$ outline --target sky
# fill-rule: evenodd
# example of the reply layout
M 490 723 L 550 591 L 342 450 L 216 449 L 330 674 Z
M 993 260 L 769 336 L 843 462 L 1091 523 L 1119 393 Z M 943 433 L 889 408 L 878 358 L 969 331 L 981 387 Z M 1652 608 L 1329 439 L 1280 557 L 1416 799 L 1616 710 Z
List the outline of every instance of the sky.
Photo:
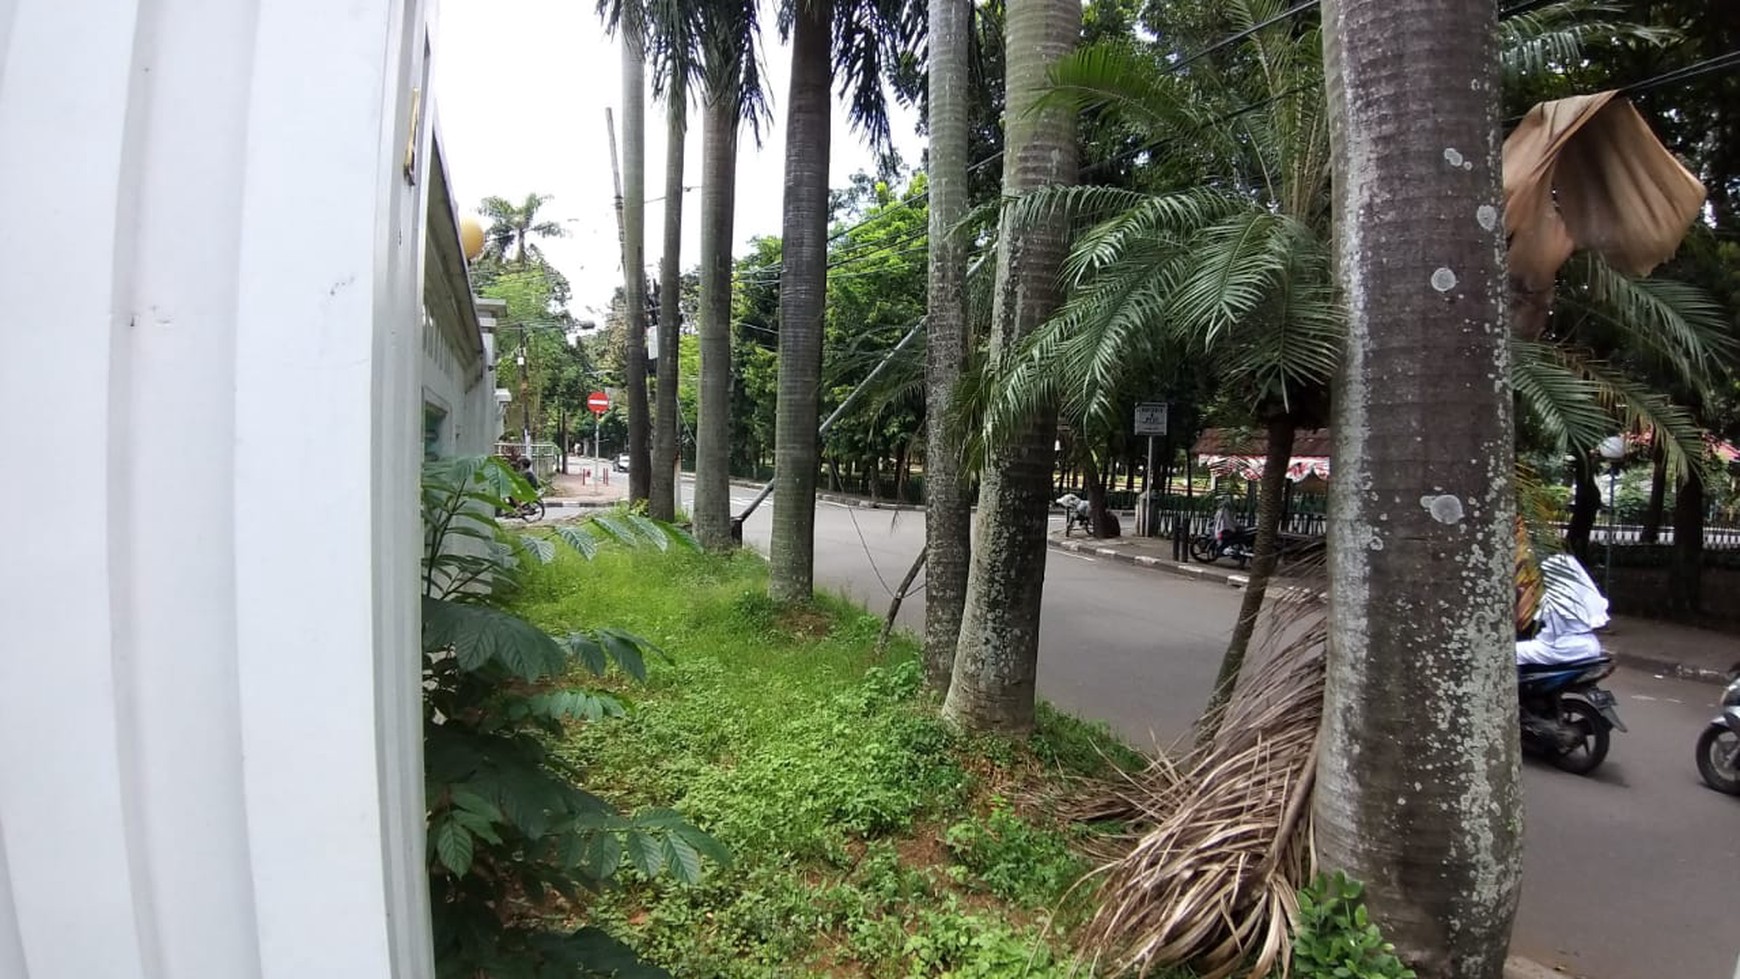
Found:
M 563 223 L 568 236 L 542 244 L 547 258 L 573 285 L 571 310 L 578 319 L 599 319 L 622 278 L 605 113 L 607 106 L 616 114 L 621 146 L 621 60 L 617 43 L 606 35 L 591 0 L 442 0 L 436 22 L 432 87 L 434 108 L 456 201 L 462 214 L 472 214 L 483 197 L 495 195 L 518 201 L 530 193 L 551 195 L 540 216 Z M 736 254 L 743 254 L 750 237 L 780 234 L 789 51 L 780 44 L 769 12 L 762 54 L 773 119 L 763 127 L 759 148 L 746 128 L 740 140 L 734 232 Z M 698 262 L 700 157 L 699 112 L 691 112 L 686 155 L 682 265 L 687 270 Z M 874 156 L 847 123 L 843 106 L 836 97 L 829 186 L 845 187 L 854 171 L 874 169 Z M 647 98 L 646 197 L 657 198 L 663 194 L 666 144 L 663 106 Z M 890 102 L 896 151 L 910 164 L 920 160 L 924 141 L 915 133 L 916 113 Z M 646 260 L 653 275 L 660 259 L 664 206 L 656 201 L 646 204 Z

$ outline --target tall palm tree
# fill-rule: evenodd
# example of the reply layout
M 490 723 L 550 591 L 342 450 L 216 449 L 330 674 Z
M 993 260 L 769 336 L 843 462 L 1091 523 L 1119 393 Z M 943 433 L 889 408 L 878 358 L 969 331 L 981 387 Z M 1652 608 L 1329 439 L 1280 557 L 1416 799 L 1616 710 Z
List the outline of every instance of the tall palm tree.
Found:
M 926 496 L 926 583 L 924 659 L 926 683 L 934 689 L 945 691 L 950 681 L 966 596 L 971 552 L 971 513 L 954 404 L 968 352 L 964 277 L 968 244 L 959 228 L 968 208 L 969 78 L 972 0 L 930 0 L 928 45 L 929 205 L 929 263 L 925 392 L 927 405 L 924 485 Z
M 977 544 L 971 561 L 963 619 L 944 710 L 945 717 L 966 730 L 1024 733 L 1032 729 L 1052 456 L 1055 410 L 1042 405 L 1005 441 L 989 450 L 980 486 Z M 1078 42 L 1082 17 L 1080 0 L 1009 0 L 1006 10 L 1007 38 L 1004 190 L 1012 195 L 1076 180 L 1075 113 L 1064 106 L 1042 104 L 1050 68 Z M 1058 276 L 1066 253 L 1065 224 L 1059 216 L 1006 213 L 999 238 L 990 355 L 993 360 L 1011 356 L 1030 333 L 1052 315 L 1060 299 Z
M 811 597 L 813 582 L 815 492 L 819 462 L 819 394 L 827 266 L 828 175 L 832 92 L 831 52 L 833 0 L 793 0 L 791 40 L 792 58 L 786 141 L 775 443 L 774 520 L 769 551 L 769 593 L 776 601 L 806 601 Z
M 649 515 L 658 520 L 675 520 L 679 424 L 679 355 L 682 324 L 680 261 L 684 184 L 684 154 L 687 132 L 687 103 L 690 80 L 695 69 L 694 40 L 680 3 L 666 9 L 676 14 L 662 32 L 665 41 L 655 74 L 655 93 L 661 91 L 666 103 L 667 144 L 664 200 L 663 245 L 659 283 L 660 311 L 657 334 L 657 379 L 650 481 Z
M 812 596 L 815 492 L 820 463 L 818 429 L 827 272 L 828 170 L 831 135 L 832 88 L 837 78 L 850 89 L 850 119 L 880 147 L 888 146 L 888 121 L 884 96 L 884 75 L 922 35 L 924 25 L 915 0 L 788 0 L 787 14 L 791 20 L 792 64 L 787 120 L 780 299 L 778 393 L 776 409 L 774 504 L 776 514 L 770 545 L 769 595 L 780 601 L 806 601 Z
M 566 233 L 559 223 L 551 221 L 538 221 L 538 211 L 550 199 L 550 195 L 528 194 L 522 203 L 517 205 L 499 196 L 486 197 L 480 204 L 480 212 L 491 221 L 485 232 L 486 249 L 500 261 L 511 261 L 522 266 L 533 260 L 542 261 L 542 253 L 535 243 L 537 239 L 563 237 Z
M 1366 882 L 1371 906 L 1402 956 L 1426 979 L 1497 979 L 1502 974 L 1521 878 L 1521 801 L 1513 639 L 1514 464 L 1503 227 L 1474 219 L 1476 208 L 1501 200 L 1496 7 L 1484 0 L 1330 0 L 1325 3 L 1327 77 L 1337 178 L 1334 203 L 1339 275 L 1350 297 L 1335 412 L 1337 450 L 1330 519 L 1330 633 L 1324 718 L 1315 793 L 1315 843 L 1320 862 Z M 1431 113 L 1414 112 L 1421 89 L 1433 92 Z M 1472 166 L 1446 165 L 1447 146 Z
M 759 40 L 758 7 L 755 0 L 712 0 L 696 5 L 698 46 L 703 84 L 703 144 L 700 264 L 700 392 L 696 430 L 697 458 L 693 512 L 695 536 L 709 550 L 727 550 L 733 545 L 729 491 L 730 446 L 732 251 L 737 147 L 740 124 L 746 119 L 756 126 L 765 110 L 756 51 Z
M 623 151 L 623 175 L 620 200 L 626 325 L 624 363 L 627 411 L 630 505 L 648 500 L 651 462 L 646 373 L 646 282 L 644 266 L 646 16 L 641 4 L 635 0 L 622 5 L 618 24 L 622 47 Z

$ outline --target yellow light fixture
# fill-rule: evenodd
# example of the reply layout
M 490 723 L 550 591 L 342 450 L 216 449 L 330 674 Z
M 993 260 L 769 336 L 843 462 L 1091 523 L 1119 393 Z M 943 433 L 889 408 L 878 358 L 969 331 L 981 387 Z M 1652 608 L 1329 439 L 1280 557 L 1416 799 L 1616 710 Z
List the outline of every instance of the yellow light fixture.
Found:
M 468 216 L 461 220 L 459 228 L 463 254 L 468 262 L 476 259 L 483 251 L 485 240 L 484 230 L 481 224 L 476 218 Z

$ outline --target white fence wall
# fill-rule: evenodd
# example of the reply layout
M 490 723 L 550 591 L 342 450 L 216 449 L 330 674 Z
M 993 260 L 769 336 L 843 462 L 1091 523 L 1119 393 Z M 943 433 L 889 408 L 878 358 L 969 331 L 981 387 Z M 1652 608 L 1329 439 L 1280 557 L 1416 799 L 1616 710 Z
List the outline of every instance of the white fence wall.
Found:
M 374 979 L 430 975 L 423 854 L 416 590 L 420 287 L 426 133 L 414 121 L 427 66 L 422 0 L 0 0 L 0 208 L 12 243 L 0 268 L 0 449 L 20 467 L 0 490 L 10 521 L 0 576 L 0 975 L 10 979 Z

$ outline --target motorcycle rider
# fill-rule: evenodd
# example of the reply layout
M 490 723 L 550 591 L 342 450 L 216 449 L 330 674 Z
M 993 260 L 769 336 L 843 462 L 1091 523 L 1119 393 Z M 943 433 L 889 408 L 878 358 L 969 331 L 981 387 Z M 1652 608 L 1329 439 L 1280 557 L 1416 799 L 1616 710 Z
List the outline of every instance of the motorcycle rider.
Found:
M 1580 563 L 1568 555 L 1554 553 L 1541 562 L 1541 572 L 1545 590 L 1536 617 L 1539 628 L 1534 638 L 1517 641 L 1516 653 L 1518 665 L 1548 665 L 1597 658 L 1603 653 L 1595 632 L 1609 623 L 1608 603 Z

